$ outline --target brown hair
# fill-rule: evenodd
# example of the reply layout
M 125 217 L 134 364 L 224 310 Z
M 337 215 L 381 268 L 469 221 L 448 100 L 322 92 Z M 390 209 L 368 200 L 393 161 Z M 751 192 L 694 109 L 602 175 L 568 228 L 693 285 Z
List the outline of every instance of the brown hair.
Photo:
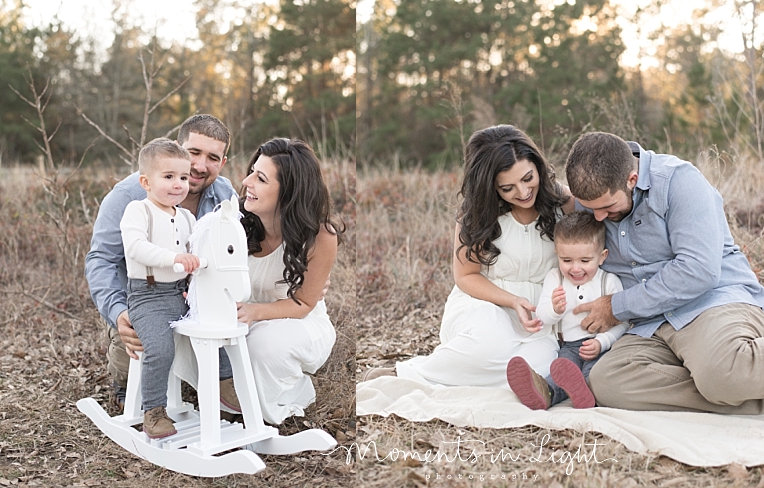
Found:
M 459 236 L 460 248 L 465 247 L 467 260 L 485 265 L 492 265 L 501 251 L 491 242 L 502 235 L 498 217 L 510 211 L 512 206 L 500 197 L 494 186 L 498 174 L 513 167 L 517 161 L 526 160 L 533 164 L 539 176 L 538 192 L 534 206 L 539 215 L 536 227 L 542 235 L 552 240 L 556 219 L 556 210 L 569 199 L 563 192 L 560 184 L 555 182 L 554 170 L 548 165 L 539 149 L 525 133 L 511 125 L 499 125 L 476 131 L 469 139 L 465 152 L 465 173 L 460 193 L 463 199 L 457 218 L 461 228 Z
M 225 149 L 221 157 L 225 156 L 230 146 L 230 133 L 226 126 L 217 118 L 208 114 L 198 114 L 190 117 L 184 121 L 179 130 L 178 137 L 178 141 L 182 146 L 189 138 L 191 133 L 197 133 L 225 143 Z
M 554 233 L 555 243 L 574 244 L 585 243 L 594 243 L 601 249 L 605 249 L 606 229 L 604 222 L 596 220 L 592 213 L 585 211 L 575 211 L 564 216 L 561 220 L 557 222 Z
M 156 166 L 159 160 L 163 158 L 173 158 L 191 160 L 191 154 L 176 142 L 166 138 L 156 138 L 144 145 L 140 151 L 138 158 L 139 172 L 144 175 L 156 170 Z
M 345 232 L 345 224 L 333 217 L 331 197 L 323 179 L 318 159 L 309 145 L 298 139 L 274 138 L 260 146 L 249 161 L 247 176 L 252 175 L 254 164 L 261 155 L 270 157 L 276 166 L 279 185 L 278 204 L 284 248 L 284 263 L 283 282 L 289 285 L 288 296 L 296 301 L 294 294 L 302 286 L 308 262 L 308 254 L 312 251 L 321 226 L 338 237 L 338 244 L 342 243 L 341 235 Z M 265 237 L 265 230 L 259 217 L 244 208 L 245 197 L 241 197 L 239 207 L 243 216 L 241 221 L 246 233 L 249 255 L 261 251 L 261 243 Z
M 587 201 L 599 199 L 609 191 L 612 195 L 621 190 L 629 194 L 627 183 L 630 174 L 635 168 L 635 159 L 629 146 L 624 140 L 613 134 L 601 132 L 592 132 L 583 135 L 575 142 L 567 158 L 566 171 L 567 182 L 573 195 L 578 199 Z

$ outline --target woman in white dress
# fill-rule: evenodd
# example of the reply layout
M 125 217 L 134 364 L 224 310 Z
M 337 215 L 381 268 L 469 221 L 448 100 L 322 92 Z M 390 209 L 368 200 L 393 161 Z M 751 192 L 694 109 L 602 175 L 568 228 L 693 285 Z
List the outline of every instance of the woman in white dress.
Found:
M 292 415 L 302 416 L 306 407 L 315 401 L 315 391 L 309 375 L 322 366 L 329 356 L 335 340 L 335 332 L 322 298 L 344 229 L 332 222 L 330 196 L 321 174 L 318 160 L 309 146 L 300 140 L 277 138 L 266 142 L 256 151 L 249 164 L 248 176 L 242 181 L 247 194 L 239 201 L 248 242 L 249 265 L 252 293 L 248 302 L 237 304 L 239 321 L 250 324 L 247 342 L 264 420 L 275 425 Z
M 536 371 L 547 372 L 558 351 L 557 339 L 533 315 L 546 273 L 557 264 L 552 239 L 554 226 L 563 206 L 572 211 L 573 201 L 565 187 L 554 180 L 554 174 L 535 145 L 526 134 L 511 125 L 500 125 L 478 131 L 471 136 L 465 152 L 465 174 L 460 193 L 463 200 L 457 219 L 452 263 L 455 285 L 446 303 L 440 331 L 441 344 L 428 356 L 418 357 L 396 364 L 397 376 L 433 384 L 509 388 L 506 378 L 506 367 L 512 356 L 522 356 Z M 386 374 L 379 372 L 366 377 Z

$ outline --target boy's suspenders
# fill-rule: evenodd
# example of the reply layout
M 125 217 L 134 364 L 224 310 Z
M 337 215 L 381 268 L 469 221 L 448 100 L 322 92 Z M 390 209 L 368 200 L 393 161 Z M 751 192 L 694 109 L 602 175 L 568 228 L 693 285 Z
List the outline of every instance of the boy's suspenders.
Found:
M 144 199 L 142 201 L 147 211 L 148 221 L 147 239 L 151 244 L 152 240 L 152 234 L 153 220 L 152 213 L 149 206 Z M 147 266 L 146 271 L 147 276 L 146 279 L 149 286 L 155 286 L 155 280 L 153 271 L 153 267 Z M 175 214 L 180 213 L 184 216 L 190 233 L 192 229 L 191 221 L 188 216 L 181 209 L 177 209 Z
M 186 221 L 189 233 L 193 232 L 193 226 L 190 219 L 187 214 L 187 213 L 182 211 L 182 209 L 178 208 L 177 207 L 176 213 L 176 215 L 179 211 L 184 217 Z
M 148 224 L 147 239 L 150 244 L 152 241 L 152 234 L 153 220 L 152 213 L 149 206 L 144 199 L 142 201 L 147 211 L 148 220 Z M 146 278 L 149 286 L 155 286 L 155 280 L 153 271 L 153 267 L 147 266 L 146 271 L 147 276 Z
M 564 342 L 564 338 L 563 338 L 561 321 L 556 322 L 558 323 L 553 324 L 553 330 L 556 335 L 558 340 L 560 343 Z M 605 292 L 606 282 L 607 276 L 607 272 L 603 271 L 601 281 L 601 297 Z M 562 285 L 563 281 L 563 276 L 560 268 L 557 268 L 560 285 Z

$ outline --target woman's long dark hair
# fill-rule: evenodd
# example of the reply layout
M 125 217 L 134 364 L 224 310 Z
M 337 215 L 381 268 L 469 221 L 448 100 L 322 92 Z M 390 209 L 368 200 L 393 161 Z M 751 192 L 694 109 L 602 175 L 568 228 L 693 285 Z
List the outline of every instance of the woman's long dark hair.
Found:
M 510 125 L 498 125 L 475 132 L 468 142 L 465 153 L 465 173 L 460 193 L 463 199 L 457 218 L 461 226 L 459 237 L 460 245 L 457 252 L 465 246 L 467 259 L 484 265 L 493 265 L 501 251 L 491 242 L 502 235 L 498 217 L 510 211 L 512 206 L 500 197 L 494 185 L 498 174 L 513 167 L 518 160 L 529 160 L 535 167 L 539 177 L 539 186 L 534 206 L 540 215 L 535 228 L 552 241 L 556 219 L 556 210 L 568 200 L 560 184 L 555 182 L 554 170 L 547 164 L 538 148 L 525 133 Z
M 324 183 L 318 160 L 311 148 L 299 139 L 274 138 L 259 147 L 250 160 L 247 176 L 252 173 L 254 164 L 261 155 L 270 157 L 276 166 L 279 185 L 277 212 L 280 214 L 282 237 L 285 249 L 283 259 L 284 265 L 283 282 L 289 285 L 288 296 L 297 302 L 295 295 L 302 285 L 308 261 L 308 254 L 313 248 L 318 234 L 322 225 L 331 233 L 337 236 L 340 243 L 345 228 L 343 222 L 337 223 L 332 219 L 332 204 L 328 189 Z M 243 208 L 247 197 L 241 197 L 240 202 L 240 209 L 244 216 L 241 221 L 246 232 L 249 255 L 262 251 L 261 243 L 265 238 L 265 229 L 259 217 Z

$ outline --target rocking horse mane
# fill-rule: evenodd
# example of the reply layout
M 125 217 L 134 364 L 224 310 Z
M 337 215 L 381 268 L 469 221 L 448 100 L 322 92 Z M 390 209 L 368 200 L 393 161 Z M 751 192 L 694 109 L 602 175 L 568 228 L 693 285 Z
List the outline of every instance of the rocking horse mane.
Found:
M 203 244 L 207 239 L 215 220 L 221 218 L 220 210 L 220 203 L 212 211 L 206 214 L 197 221 L 189 238 L 189 253 L 197 255 Z M 195 322 L 199 320 L 199 316 L 197 300 L 197 292 L 196 279 L 192 274 L 187 294 L 186 301 L 189 306 L 189 311 L 182 317 L 178 320 L 171 323 L 171 327 L 175 327 L 184 322 Z M 238 217 L 241 218 L 241 212 Z

